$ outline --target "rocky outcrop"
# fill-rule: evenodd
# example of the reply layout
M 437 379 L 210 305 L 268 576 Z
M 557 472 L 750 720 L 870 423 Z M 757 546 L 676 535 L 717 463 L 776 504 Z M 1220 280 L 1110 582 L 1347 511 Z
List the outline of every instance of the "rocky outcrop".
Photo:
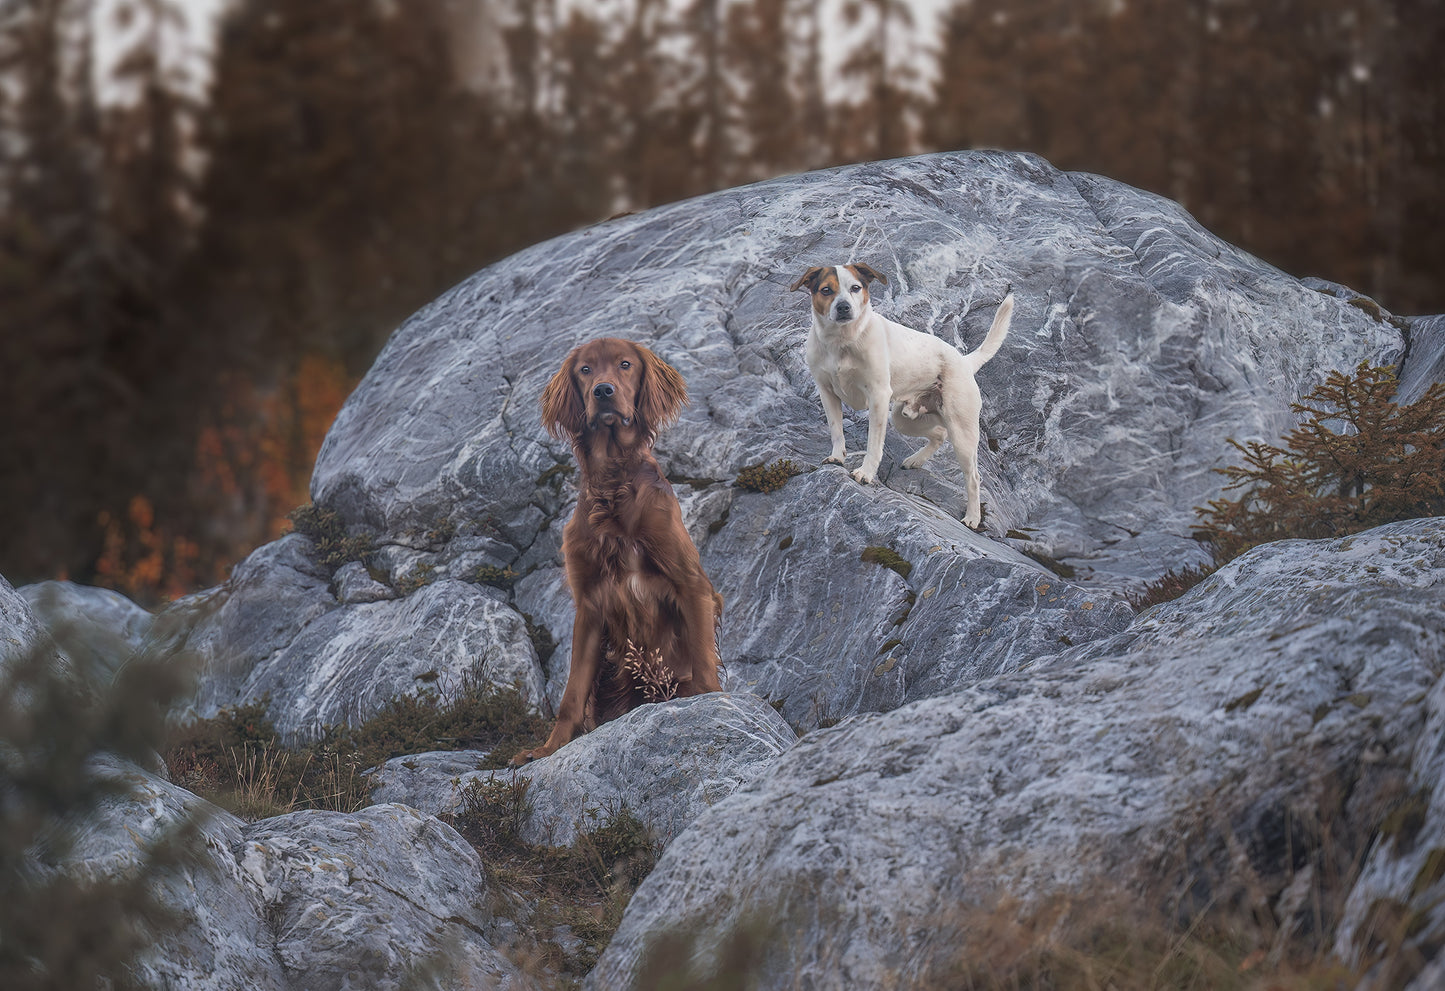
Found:
M 114 590 L 81 585 L 68 581 L 47 581 L 21 587 L 17 590 L 33 614 L 68 657 L 77 663 L 94 667 L 99 678 L 108 677 L 131 657 L 145 640 L 153 623 L 152 614 Z
M 329 576 L 307 558 L 308 539 L 295 533 L 258 550 L 239 566 L 228 585 L 193 597 L 172 608 L 169 619 L 185 613 L 198 617 L 193 625 L 168 632 L 170 639 L 153 638 L 153 649 L 199 656 L 203 666 L 193 712 L 208 717 L 224 706 L 270 697 L 269 714 L 279 733 L 287 740 L 315 738 L 329 724 L 358 723 L 379 710 L 390 698 L 423 690 L 450 691 L 465 685 L 492 684 L 519 689 L 524 701 L 545 707 L 544 686 L 525 620 L 494 589 L 454 580 L 435 581 L 407 596 L 345 603 L 335 598 Z
M 485 884 L 478 856 L 455 831 L 433 818 L 403 806 L 381 805 L 354 814 L 301 812 L 248 824 L 135 767 L 117 769 L 127 790 L 88 822 L 64 868 L 80 876 L 116 877 L 138 868 L 147 843 L 173 836 L 192 852 L 182 867 L 152 873 L 160 900 L 179 922 L 142 955 L 136 974 L 146 986 L 206 989 L 334 989 L 382 986 L 426 977 L 445 987 L 487 989 L 523 986 L 515 969 L 486 939 Z M 176 831 L 196 825 L 197 837 Z
M 499 580 L 507 608 L 529 619 L 532 643 L 558 645 L 541 672 L 527 674 L 530 644 L 493 624 L 507 673 L 558 698 L 568 665 L 571 613 L 557 556 L 561 527 L 575 500 L 570 450 L 541 430 L 536 400 L 570 346 L 595 335 L 643 340 L 685 375 L 694 403 L 657 445 L 713 582 L 727 601 L 721 642 L 732 689 L 763 693 L 800 729 L 954 690 L 1018 666 L 1025 659 L 1118 632 L 1129 617 L 1118 591 L 1206 556 L 1188 535 L 1195 508 L 1217 493 L 1229 437 L 1274 439 L 1291 420 L 1287 405 L 1331 369 L 1399 359 L 1406 341 L 1397 321 L 1338 286 L 1296 280 L 1208 234 L 1176 204 L 1100 177 L 1062 173 L 1033 156 L 982 152 L 940 155 L 812 173 L 720 193 L 614 221 L 533 247 L 480 272 L 420 311 L 395 333 L 330 430 L 313 475 L 312 497 L 372 547 L 365 563 L 331 573 L 299 534 L 260 551 L 219 591 L 190 641 L 208 669 L 202 713 L 270 690 L 275 721 L 295 734 L 366 712 L 366 703 L 328 698 L 343 653 L 347 670 L 370 671 L 369 631 L 399 622 L 417 585 Z M 828 448 L 824 418 L 802 357 L 808 304 L 786 287 L 808 265 L 866 259 L 890 277 L 873 297 L 880 312 L 967 348 L 978 344 L 1007 286 L 1018 300 L 1010 339 L 982 373 L 985 535 L 962 528 L 960 471 L 946 451 L 919 471 L 899 466 L 912 446 L 890 432 L 878 486 L 861 488 L 838 468 L 815 469 Z M 731 486 L 741 467 L 785 457 L 811 473 L 768 496 Z M 431 668 L 415 655 L 378 664 L 388 692 Z M 858 560 L 870 545 L 899 554 L 916 570 L 909 577 Z M 851 450 L 861 450 L 867 418 L 854 412 L 845 424 Z
M 290 740 L 367 716 L 395 694 L 483 683 L 510 685 L 544 713 L 566 682 L 572 612 L 559 561 L 560 532 L 577 499 L 570 451 L 540 428 L 536 399 L 570 346 L 597 335 L 643 341 L 683 373 L 694 402 L 656 448 L 711 579 L 723 596 L 724 694 L 639 709 L 528 767 L 533 841 L 565 843 L 587 810 L 625 803 L 670 842 L 589 983 L 626 988 L 666 932 L 693 933 L 702 957 L 762 919 L 786 935 L 757 956 L 758 987 L 899 986 L 973 948 L 951 919 L 999 891 L 1026 899 L 1111 884 L 1167 889 L 1186 874 L 1205 900 L 1241 864 L 1270 913 L 1290 926 L 1325 870 L 1324 823 L 1360 872 L 1333 935 L 1337 952 L 1379 987 L 1430 987 L 1444 940 L 1445 813 L 1435 790 L 1441 770 L 1445 533 L 1439 520 L 1398 524 L 1345 540 L 1259 547 L 1178 601 L 1135 616 L 1122 593 L 1207 555 L 1189 536 L 1195 508 L 1218 494 L 1230 438 L 1275 440 L 1292 422 L 1288 404 L 1336 369 L 1400 361 L 1406 399 L 1440 378 L 1440 318 L 1400 319 L 1340 285 L 1293 278 L 1211 236 L 1176 204 L 1099 177 L 1059 172 L 1033 156 L 971 152 L 836 169 L 732 190 L 617 220 L 530 248 L 465 280 L 398 329 L 329 432 L 312 479 L 312 499 L 345 540 L 293 533 L 255 551 L 222 586 L 184 599 L 157 616 L 137 653 L 194 661 L 201 672 L 191 714 L 268 697 L 271 718 Z M 342 987 L 433 975 L 445 986 L 504 986 L 520 979 L 498 955 L 476 856 L 428 812 L 448 810 L 479 771 L 477 754 L 404 756 L 381 769 L 376 799 L 390 803 L 352 815 L 305 812 L 248 826 L 216 810 L 204 822 L 205 869 L 179 876 L 165 896 L 194 917 L 146 959 L 155 986 Z M 960 471 L 946 450 L 919 471 L 900 467 L 912 446 L 890 432 L 878 486 L 860 487 L 838 466 L 821 467 L 827 428 L 802 356 L 808 304 L 786 288 L 808 265 L 864 259 L 890 276 L 873 298 L 884 314 L 967 348 L 977 345 L 1008 286 L 1018 302 L 1010 338 L 982 373 L 984 532 L 963 527 Z M 136 835 L 157 835 L 199 800 L 127 765 L 128 791 L 91 824 L 74 870 L 127 870 Z M 46 626 L 0 581 L 1 661 L 46 641 Z M 742 467 L 780 459 L 796 463 L 785 487 L 765 494 L 732 484 Z M 1373 957 L 1390 925 L 1405 935 L 1403 971 Z M 862 450 L 867 417 L 848 414 L 848 447 Z M 133 648 L 109 613 L 116 653 Z
M 1340 843 L 1376 834 L 1402 794 L 1415 787 L 1432 797 L 1441 741 L 1438 706 L 1445 663 L 1445 520 L 1391 525 L 1340 541 L 1267 544 L 1226 567 L 1186 597 L 1149 611 L 1125 633 L 1063 652 L 958 692 L 811 733 L 763 775 L 705 814 L 671 845 L 631 903 L 619 931 L 588 982 L 594 988 L 629 988 L 648 949 L 672 931 L 691 934 L 703 956 L 759 919 L 788 940 L 765 939 L 755 977 L 760 987 L 902 987 L 978 948 L 947 924 L 951 913 L 1003 890 L 1022 896 L 1140 882 L 1171 865 L 1205 886 L 1244 866 L 1288 926 L 1293 908 L 1279 897 L 1309 870 L 1324 870 L 1321 825 Z M 1433 797 L 1410 839 L 1415 851 L 1398 865 L 1403 840 L 1382 836 L 1357 898 L 1361 908 L 1414 889 L 1425 927 L 1416 938 L 1440 946 L 1439 871 L 1422 868 L 1442 837 Z M 1346 959 L 1364 949 L 1350 933 L 1340 933 Z
M 35 616 L 24 596 L 0 576 L 0 674 L 7 673 L 9 665 L 29 651 L 47 642 L 48 632 Z
M 556 752 L 515 771 L 480 771 L 476 753 L 435 753 L 393 759 L 376 772 L 373 800 L 401 802 L 435 813 L 455 812 L 472 782 L 518 777 L 528 780 L 527 804 L 529 811 L 521 836 L 529 842 L 565 847 L 575 841 L 577 834 L 625 807 L 640 819 L 660 842 L 669 842 L 706 810 L 761 773 L 797 741 L 794 733 L 771 707 L 755 695 L 716 693 L 642 707 L 602 726 Z
M 1445 315 L 1414 318 L 1409 323 L 1409 352 L 1398 373 L 1399 387 L 1396 401 L 1405 404 L 1416 402 L 1433 383 L 1445 382 Z
M 48 784 L 36 775 L 35 760 L 64 765 L 36 744 L 17 750 L 7 724 L 0 746 L 0 817 L 6 824 L 6 843 L 34 834 L 24 867 L 17 868 L 16 850 L 7 850 L 4 884 L 7 897 L 25 898 L 25 886 L 62 875 L 84 882 L 140 881 L 152 894 L 164 923 L 134 963 L 133 976 L 142 987 L 282 991 L 398 986 L 492 989 L 531 986 L 493 946 L 493 922 L 482 864 L 474 850 L 447 824 L 403 805 L 379 805 L 351 814 L 306 811 L 248 824 L 164 779 L 108 753 L 94 754 L 83 772 L 92 786 L 68 778 Z M 8 692 L 21 651 L 44 660 L 46 636 L 22 597 L 0 579 L 0 639 L 8 664 L 0 679 Z M 132 615 L 105 597 L 78 592 L 66 599 L 103 606 L 87 617 L 100 644 L 122 636 Z M 52 652 L 54 673 L 78 686 L 97 683 L 76 700 L 97 699 L 104 690 L 105 672 Z M 52 813 L 87 794 L 85 811 L 38 824 L 27 817 Z M 92 744 L 90 737 L 68 738 L 73 727 L 52 727 L 58 749 Z M 136 730 L 115 726 L 117 740 Z M 25 676 L 36 683 L 42 674 L 31 669 Z M 89 717 L 71 712 L 78 724 Z
M 233 851 L 244 873 L 259 887 L 277 955 L 294 988 L 333 989 L 414 984 L 439 987 L 488 989 L 520 986 L 515 969 L 485 939 L 491 916 L 483 910 L 485 889 L 479 857 L 454 830 L 431 817 L 402 805 L 377 805 L 352 815 L 306 810 L 247 826 Z

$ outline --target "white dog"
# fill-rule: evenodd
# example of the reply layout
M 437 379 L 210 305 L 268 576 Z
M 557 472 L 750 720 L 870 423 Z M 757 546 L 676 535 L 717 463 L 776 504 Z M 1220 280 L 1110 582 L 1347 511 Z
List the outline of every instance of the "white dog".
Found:
M 897 429 L 904 435 L 927 438 L 926 445 L 903 462 L 903 468 L 920 468 L 946 440 L 951 441 L 966 480 L 968 502 L 964 522 L 974 529 L 980 525 L 981 511 L 977 457 L 981 395 L 974 378 L 976 371 L 997 352 L 1008 332 L 1014 304 L 1011 292 L 1001 303 L 982 346 L 965 355 L 941 339 L 888 320 L 872 310 L 868 286 L 873 279 L 886 284 L 888 279 L 866 264 L 811 268 L 791 286 L 791 290 L 805 288 L 811 293 L 813 318 L 806 349 L 806 361 L 818 385 L 830 431 L 832 451 L 824 463 L 845 463 L 845 445 L 842 421 L 842 403 L 869 413 L 868 447 L 862 465 L 851 474 L 859 483 L 873 484 L 882 455 L 890 402 L 900 403 L 892 418 Z

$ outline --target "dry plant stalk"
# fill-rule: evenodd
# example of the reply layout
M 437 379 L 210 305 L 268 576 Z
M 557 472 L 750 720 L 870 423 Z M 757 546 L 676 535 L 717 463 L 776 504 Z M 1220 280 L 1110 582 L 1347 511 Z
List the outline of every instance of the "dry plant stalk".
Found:
M 660 648 L 648 651 L 628 638 L 623 656 L 622 668 L 638 686 L 647 702 L 660 702 L 675 698 L 679 685 L 671 670 L 663 660 Z

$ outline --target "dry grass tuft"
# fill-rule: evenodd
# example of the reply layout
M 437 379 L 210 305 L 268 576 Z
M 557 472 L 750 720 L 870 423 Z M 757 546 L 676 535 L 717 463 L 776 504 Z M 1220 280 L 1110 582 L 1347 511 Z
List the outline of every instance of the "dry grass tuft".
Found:
M 671 668 L 663 661 L 661 649 L 645 650 L 628 638 L 624 652 L 621 667 L 640 689 L 646 702 L 653 703 L 666 701 L 676 697 L 678 684 Z
M 290 747 L 283 744 L 266 714 L 268 699 L 222 710 L 216 717 L 180 727 L 172 733 L 163 752 L 174 781 L 239 816 L 252 821 L 311 807 L 352 813 L 369 804 L 370 784 L 364 772 L 394 757 L 440 750 L 488 750 L 483 766 L 501 767 L 530 741 L 547 732 L 547 721 L 529 709 L 515 690 L 467 684 L 447 694 L 434 691 L 394 698 L 369 720 L 357 727 L 330 726 L 319 741 Z
M 567 848 L 535 844 L 522 839 L 523 827 L 531 811 L 527 795 L 529 779 L 515 776 L 473 782 L 464 794 L 460 810 L 446 819 L 480 852 L 496 902 L 494 911 L 517 922 L 522 934 L 507 951 L 525 971 L 552 987 L 574 987 L 593 967 L 619 925 L 629 899 L 657 861 L 661 846 L 648 828 L 624 806 L 612 810 L 590 809 L 583 812 L 576 841 Z

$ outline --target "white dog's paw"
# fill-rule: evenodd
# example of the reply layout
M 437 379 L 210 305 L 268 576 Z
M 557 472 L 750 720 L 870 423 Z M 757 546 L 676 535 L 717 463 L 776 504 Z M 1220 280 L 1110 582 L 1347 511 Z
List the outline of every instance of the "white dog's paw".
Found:
M 851 473 L 853 478 L 858 482 L 862 484 L 869 485 L 873 484 L 875 480 L 874 474 L 860 467 Z
M 830 455 L 823 460 L 822 464 L 832 464 L 845 465 L 845 457 L 842 455 Z
M 902 463 L 902 467 L 906 469 L 914 469 L 922 467 L 927 461 L 929 456 L 916 453 L 906 458 Z
M 965 525 L 974 530 L 979 530 L 981 521 L 979 512 L 975 510 L 969 513 L 965 516 L 963 521 Z

